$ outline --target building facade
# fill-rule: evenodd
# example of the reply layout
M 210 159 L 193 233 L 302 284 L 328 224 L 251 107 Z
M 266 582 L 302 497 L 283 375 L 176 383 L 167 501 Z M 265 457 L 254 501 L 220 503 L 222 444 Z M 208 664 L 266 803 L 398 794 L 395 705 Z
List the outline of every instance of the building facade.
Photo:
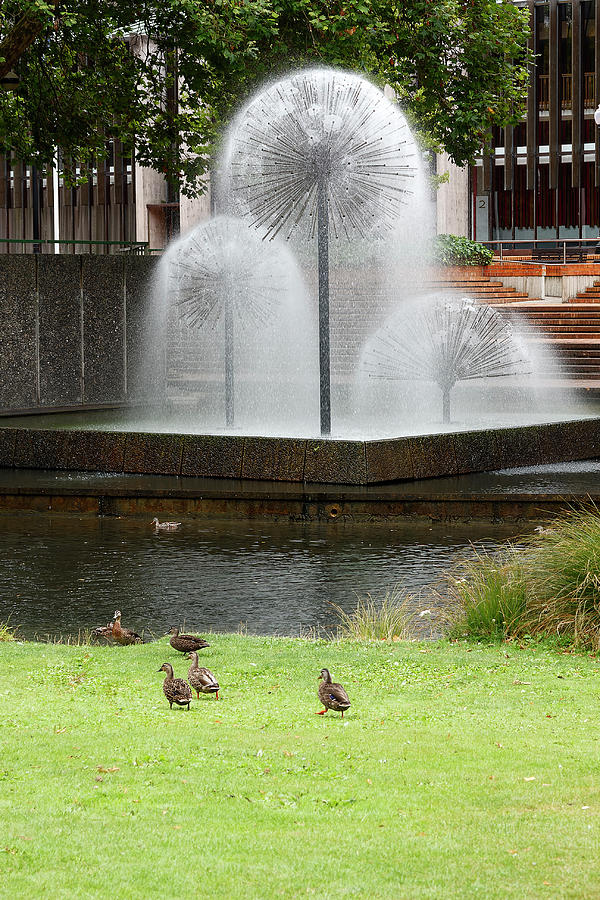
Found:
M 438 199 L 438 231 L 451 231 L 480 240 L 549 240 L 598 238 L 600 228 L 600 130 L 594 121 L 594 112 L 600 103 L 600 0 L 531 0 L 515 4 L 529 9 L 531 26 L 530 46 L 536 56 L 536 64 L 531 68 L 526 114 L 517 126 L 493 129 L 492 153 L 481 158 L 476 165 L 465 171 L 447 165 L 444 159 L 438 160 L 438 172 L 450 170 L 450 183 L 441 188 Z

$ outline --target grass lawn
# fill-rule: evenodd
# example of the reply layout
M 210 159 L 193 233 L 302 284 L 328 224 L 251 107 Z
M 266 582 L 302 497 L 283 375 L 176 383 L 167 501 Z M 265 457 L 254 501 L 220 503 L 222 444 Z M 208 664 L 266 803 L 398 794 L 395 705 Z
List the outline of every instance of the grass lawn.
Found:
M 191 711 L 170 708 L 162 693 L 161 663 L 171 660 L 177 676 L 185 676 L 189 664 L 163 640 L 133 648 L 0 643 L 0 897 L 212 898 L 335 897 L 396 898 L 600 898 L 599 659 L 541 648 L 408 643 L 370 644 L 214 635 L 200 662 L 214 670 L 221 684 L 221 699 L 194 699 Z M 346 687 L 353 705 L 343 720 L 335 712 L 318 717 L 317 676 L 323 665 Z

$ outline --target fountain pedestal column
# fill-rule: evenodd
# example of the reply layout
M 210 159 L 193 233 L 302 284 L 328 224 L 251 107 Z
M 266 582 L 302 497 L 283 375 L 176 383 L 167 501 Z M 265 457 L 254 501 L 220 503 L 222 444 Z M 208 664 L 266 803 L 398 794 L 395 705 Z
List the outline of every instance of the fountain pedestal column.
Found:
M 320 379 L 320 417 L 321 435 L 328 436 L 331 432 L 331 388 L 330 365 L 329 285 L 329 258 L 327 190 L 325 177 L 319 177 L 317 184 L 317 240 L 318 262 L 319 304 L 319 357 Z

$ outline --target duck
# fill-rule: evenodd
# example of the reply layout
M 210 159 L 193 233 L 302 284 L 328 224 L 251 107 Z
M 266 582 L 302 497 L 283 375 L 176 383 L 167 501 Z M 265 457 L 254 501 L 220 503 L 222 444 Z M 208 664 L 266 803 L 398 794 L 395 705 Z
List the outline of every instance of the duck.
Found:
M 345 712 L 351 705 L 346 691 L 340 683 L 332 683 L 331 675 L 328 669 L 323 668 L 318 679 L 323 679 L 318 689 L 318 696 L 325 709 L 318 711 L 317 715 L 324 715 L 327 710 L 341 711 L 342 719 Z
M 189 669 L 187 678 L 190 685 L 197 693 L 197 699 L 199 699 L 199 693 L 214 693 L 218 701 L 219 688 L 219 684 L 214 675 L 208 668 L 198 666 L 198 654 L 195 650 L 186 655 L 186 658 L 192 660 L 192 664 Z
M 188 634 L 180 634 L 177 626 L 170 629 L 171 638 L 170 641 L 171 646 L 176 650 L 183 653 L 188 653 L 210 647 L 209 643 L 199 636 Z
M 164 663 L 157 672 L 165 671 L 166 675 L 163 684 L 163 691 L 172 709 L 173 703 L 183 706 L 187 706 L 189 712 L 192 696 L 192 692 L 188 682 L 181 678 L 174 678 L 173 666 L 169 663 Z
M 143 638 L 137 633 L 127 628 L 123 628 L 121 625 L 121 618 L 122 614 L 120 610 L 116 610 L 112 624 L 112 638 L 118 643 L 122 645 L 129 645 L 139 643 L 143 643 Z
M 92 629 L 91 636 L 97 638 L 102 638 L 108 641 L 113 640 L 113 622 L 111 621 L 105 626 L 98 626 Z
M 154 517 L 151 524 L 153 524 L 156 531 L 160 530 L 164 530 L 173 531 L 180 527 L 181 522 L 160 522 L 158 518 Z

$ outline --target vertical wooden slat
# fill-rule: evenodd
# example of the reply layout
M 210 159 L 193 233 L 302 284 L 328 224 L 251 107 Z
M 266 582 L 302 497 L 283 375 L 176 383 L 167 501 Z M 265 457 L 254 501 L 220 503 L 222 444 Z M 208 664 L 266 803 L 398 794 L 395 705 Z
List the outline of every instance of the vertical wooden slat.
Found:
M 504 189 L 512 191 L 513 187 L 514 143 L 514 126 L 506 126 L 504 130 Z
M 537 134 L 537 90 L 536 67 L 534 62 L 529 68 L 529 86 L 527 104 L 526 140 L 527 148 L 527 190 L 535 190 L 536 182 L 536 167 L 538 139 Z M 530 33 L 528 44 L 529 50 L 535 53 L 537 48 L 537 39 L 534 0 L 530 0 L 528 7 L 530 15 Z
M 491 153 L 485 152 L 483 155 L 483 191 L 488 193 L 491 192 L 492 186 L 493 162 Z
M 114 140 L 114 196 L 116 204 L 122 204 L 124 201 L 124 189 L 123 168 L 122 145 L 120 141 Z
M 581 182 L 582 142 L 581 143 L 583 116 L 583 88 L 581 64 L 581 49 L 582 45 L 581 32 L 581 14 L 580 3 L 576 2 L 572 4 L 572 89 L 571 93 L 572 131 L 571 139 L 572 149 L 572 188 L 580 188 Z
M 6 159 L 5 155 L 0 155 L 0 209 L 4 209 L 7 205 L 7 201 L 8 193 L 7 188 L 6 167 Z
M 53 207 L 54 199 L 53 172 L 53 168 L 51 164 L 47 164 L 44 168 L 43 173 L 46 183 L 46 188 L 44 196 L 45 202 L 45 208 L 49 208 Z
M 18 209 L 22 209 L 24 204 L 24 168 L 22 162 L 14 160 L 12 165 L 14 176 L 13 200 L 12 207 Z
M 595 75 L 594 104 L 596 109 L 600 104 L 600 0 L 596 0 L 595 7 L 595 33 L 594 37 L 595 65 Z M 600 128 L 595 127 L 595 186 L 600 188 Z
M 72 193 L 73 193 L 71 188 L 66 186 L 66 178 L 63 176 L 62 201 L 62 206 L 71 206 L 73 201 Z M 72 161 L 70 157 L 65 157 L 63 166 L 65 174 L 71 171 Z
M 558 185 L 558 177 L 560 157 L 560 130 L 559 69 L 558 51 L 559 47 L 558 18 L 558 0 L 550 0 L 549 55 L 549 161 L 550 165 L 549 178 L 549 189 L 556 189 Z
M 102 205 L 106 204 L 107 193 L 106 174 L 106 160 L 103 156 L 96 159 L 97 177 L 97 201 L 98 205 Z

